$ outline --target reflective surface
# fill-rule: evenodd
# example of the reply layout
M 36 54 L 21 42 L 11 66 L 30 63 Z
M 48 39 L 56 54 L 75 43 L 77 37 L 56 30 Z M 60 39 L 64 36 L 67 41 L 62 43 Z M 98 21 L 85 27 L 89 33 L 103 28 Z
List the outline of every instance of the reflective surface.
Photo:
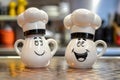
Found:
M 94 64 L 92 69 L 75 69 L 68 67 L 67 63 L 66 62 L 65 58 L 61 57 L 55 57 L 51 60 L 51 63 L 48 67 L 44 68 L 32 69 L 26 68 L 19 58 L 0 58 L 0 80 L 120 80 L 120 58 L 102 58 L 100 59 Z

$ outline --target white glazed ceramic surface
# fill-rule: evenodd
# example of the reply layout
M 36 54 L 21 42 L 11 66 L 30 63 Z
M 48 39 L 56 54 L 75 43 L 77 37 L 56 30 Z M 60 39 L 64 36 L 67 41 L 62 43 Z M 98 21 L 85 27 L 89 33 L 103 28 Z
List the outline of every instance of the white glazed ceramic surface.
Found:
M 93 38 L 95 34 L 95 30 L 99 28 L 101 25 L 101 21 L 102 21 L 100 17 L 97 14 L 85 9 L 76 9 L 78 10 L 74 10 L 71 14 L 67 15 L 64 19 L 64 25 L 66 29 L 70 29 L 71 34 L 75 34 L 73 33 L 77 34 L 75 35 L 70 36 L 75 38 L 71 40 L 66 49 L 65 56 L 68 63 L 70 67 L 79 68 L 91 68 L 94 63 L 97 59 L 98 58 L 103 55 L 106 50 L 107 46 L 105 42 L 101 40 L 99 40 L 95 42 L 92 42 L 94 41 L 90 39 L 87 37 L 91 37 L 87 34 L 93 35 Z M 103 46 L 103 48 L 99 54 L 98 54 L 97 50 L 97 46 L 98 44 L 102 44 Z M 82 35 L 83 34 L 85 35 Z
M 102 20 L 101 19 L 98 15 L 88 10 L 84 9 L 78 9 L 74 11 L 70 14 L 68 15 L 64 18 L 64 25 L 66 29 L 70 29 L 71 33 L 78 32 L 83 32 L 88 33 L 95 34 L 95 30 L 99 28 L 101 25 Z
M 46 26 L 44 25 L 46 25 L 48 21 L 48 17 L 47 13 L 42 10 L 40 10 L 34 7 L 30 7 L 32 8 L 29 8 L 19 15 L 18 14 L 17 21 L 18 25 L 23 29 L 23 32 L 34 29 L 46 29 Z
M 52 39 L 45 40 L 45 38 L 40 36 L 33 36 L 35 37 L 30 37 L 25 39 L 25 40 L 20 39 L 16 41 L 14 46 L 16 51 L 18 54 L 19 56 L 20 54 L 21 59 L 26 66 L 29 67 L 37 68 L 38 67 L 44 67 L 48 65 L 49 64 L 52 57 L 55 53 L 57 50 L 57 46 L 58 48 L 56 41 Z M 22 50 L 20 51 L 18 47 L 17 47 L 20 42 L 24 43 L 23 44 Z M 49 44 L 52 43 L 54 47 L 52 50 L 50 49 Z
M 87 40 L 79 39 L 80 40 L 76 39 L 72 39 L 68 45 L 66 49 L 65 55 L 67 62 L 68 63 L 70 67 L 77 68 L 92 68 L 92 66 L 97 59 L 101 56 L 102 56 L 102 55 L 105 51 L 107 47 L 106 43 L 104 41 L 100 40 L 96 41 L 95 44 L 92 40 L 86 39 Z M 97 50 L 96 46 L 99 44 L 102 44 L 103 46 L 103 50 L 98 54 L 97 55 Z

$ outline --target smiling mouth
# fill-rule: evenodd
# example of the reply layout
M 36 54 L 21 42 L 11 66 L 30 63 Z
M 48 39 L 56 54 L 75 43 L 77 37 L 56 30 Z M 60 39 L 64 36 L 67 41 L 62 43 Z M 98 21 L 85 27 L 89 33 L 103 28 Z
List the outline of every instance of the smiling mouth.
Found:
M 36 55 L 41 56 L 45 54 L 45 50 L 42 54 L 40 54 L 35 51 L 34 52 Z
M 76 59 L 80 62 L 81 62 L 85 61 L 88 54 L 88 50 L 87 49 L 85 53 L 78 53 L 73 50 L 75 49 L 72 49 L 72 51 L 75 55 Z

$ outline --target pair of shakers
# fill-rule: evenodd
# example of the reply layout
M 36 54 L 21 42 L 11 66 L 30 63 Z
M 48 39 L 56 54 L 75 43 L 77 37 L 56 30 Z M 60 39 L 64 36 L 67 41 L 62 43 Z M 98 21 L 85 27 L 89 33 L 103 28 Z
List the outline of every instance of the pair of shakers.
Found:
M 66 60 L 69 66 L 75 68 L 92 68 L 92 66 L 98 58 L 102 56 L 105 52 L 107 48 L 107 46 L 105 42 L 101 40 L 98 40 L 94 42 L 95 30 L 99 28 L 101 25 L 101 18 L 96 14 L 88 10 L 84 9 L 77 9 L 70 14 L 65 17 L 64 20 L 64 26 L 71 31 L 71 40 L 66 48 L 65 55 Z M 58 46 L 57 42 L 53 39 L 45 39 L 44 34 L 45 36 L 46 26 L 46 25 L 48 21 L 48 17 L 47 13 L 34 7 L 30 7 L 32 8 L 29 8 L 19 15 L 18 14 L 17 20 L 18 24 L 23 30 L 25 38 L 25 40 L 21 39 L 17 40 L 14 45 L 16 51 L 21 58 L 22 62 L 26 65 L 25 66 L 32 68 L 36 68 L 45 67 L 49 65 L 50 63 L 50 61 L 56 52 L 58 48 Z M 102 44 L 103 49 L 98 54 L 97 50 L 97 46 L 100 44 Z M 18 45 L 19 43 L 23 43 L 22 49 L 19 49 Z M 52 48 L 48 45 L 53 43 L 53 47 Z

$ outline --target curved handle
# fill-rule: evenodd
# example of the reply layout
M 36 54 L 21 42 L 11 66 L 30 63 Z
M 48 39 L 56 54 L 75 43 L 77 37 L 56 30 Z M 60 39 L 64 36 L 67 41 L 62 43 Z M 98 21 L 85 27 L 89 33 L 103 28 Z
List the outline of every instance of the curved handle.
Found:
M 103 49 L 102 50 L 97 56 L 98 58 L 102 56 L 105 52 L 107 48 L 107 44 L 102 40 L 99 40 L 95 41 L 95 43 L 96 47 L 98 44 L 102 44 L 103 45 Z
M 16 41 L 14 45 L 15 50 L 19 56 L 20 54 L 21 56 L 21 51 L 19 50 L 18 45 L 19 43 L 23 43 L 24 45 L 24 40 L 22 39 L 20 39 Z
M 53 50 L 51 52 L 52 55 L 54 55 L 58 48 L 58 46 L 57 42 L 53 39 L 49 39 L 47 40 L 49 45 L 51 42 L 53 45 Z

